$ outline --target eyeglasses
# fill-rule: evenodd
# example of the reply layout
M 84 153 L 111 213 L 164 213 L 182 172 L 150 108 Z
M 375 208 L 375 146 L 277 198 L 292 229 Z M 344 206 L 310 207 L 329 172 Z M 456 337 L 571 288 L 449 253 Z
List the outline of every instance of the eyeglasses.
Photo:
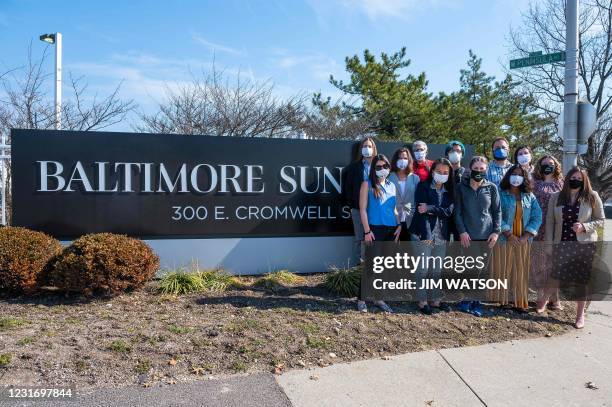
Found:
M 376 165 L 375 168 L 377 170 L 388 169 L 390 168 L 389 164 L 385 164 L 383 165 Z

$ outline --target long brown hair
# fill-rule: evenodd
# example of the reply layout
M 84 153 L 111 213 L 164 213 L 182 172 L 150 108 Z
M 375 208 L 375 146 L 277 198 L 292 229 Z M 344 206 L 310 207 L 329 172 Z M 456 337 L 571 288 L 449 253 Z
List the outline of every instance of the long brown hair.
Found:
M 533 177 L 538 180 L 542 180 L 545 178 L 542 174 L 542 161 L 546 159 L 550 159 L 555 163 L 555 168 L 552 174 L 555 181 L 561 181 L 563 178 L 562 167 L 559 161 L 553 156 L 549 154 L 546 154 L 539 158 L 534 168 Z
M 581 189 L 578 194 L 578 201 L 583 202 L 588 202 L 591 206 L 595 206 L 595 196 L 586 170 L 576 166 L 575 166 L 570 169 L 566 175 L 563 187 L 559 194 L 557 201 L 556 206 L 563 206 L 571 204 L 570 184 L 569 180 L 575 173 L 580 172 L 583 179 L 583 184 Z
M 400 158 L 401 154 L 405 152 L 407 155 L 408 165 L 405 169 L 408 175 L 412 173 L 413 171 L 413 160 L 411 155 L 409 149 L 405 147 L 400 147 L 402 148 L 397 149 L 394 154 L 391 161 L 391 171 L 396 172 L 400 170 L 397 166 L 397 162 Z
M 355 161 L 362 161 L 364 158 L 361 150 L 362 150 L 363 146 L 366 141 L 370 141 L 372 144 L 372 151 L 373 149 L 372 157 L 375 157 L 378 153 L 376 144 L 374 138 L 370 137 L 366 137 L 360 142 L 359 149 L 357 153 L 357 160 Z
M 530 179 L 529 174 L 520 164 L 513 164 L 506 172 L 504 176 L 500 182 L 500 189 L 509 191 L 512 186 L 510 183 L 510 178 L 513 174 L 516 169 L 519 169 L 523 178 L 523 183 L 520 185 L 519 190 L 524 193 L 532 192 L 533 188 L 532 183 Z
M 382 154 L 378 154 L 373 158 L 371 163 L 370 170 L 369 178 L 371 186 L 373 190 L 374 195 L 377 199 L 381 197 L 382 193 L 381 191 L 381 187 L 378 181 L 378 178 L 376 174 L 376 166 L 378 162 L 383 161 L 390 167 L 390 163 L 386 156 Z
M 452 166 L 449 160 L 445 158 L 437 158 L 433 163 L 429 171 L 428 180 L 430 183 L 434 183 L 433 179 L 435 170 L 439 165 L 444 165 L 448 166 L 449 170 L 449 174 L 448 179 L 444 185 L 443 185 L 446 190 L 452 198 L 454 195 L 454 190 L 455 182 L 452 169 Z

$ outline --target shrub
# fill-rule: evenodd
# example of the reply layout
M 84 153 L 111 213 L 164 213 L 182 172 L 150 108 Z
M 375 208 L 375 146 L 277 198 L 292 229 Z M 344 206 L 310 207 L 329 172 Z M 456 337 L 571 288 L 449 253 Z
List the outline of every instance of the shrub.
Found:
M 234 276 L 227 273 L 220 269 L 216 269 L 214 270 L 202 271 L 198 273 L 201 279 L 203 285 L 203 289 L 207 291 L 223 291 L 227 290 L 231 288 L 237 288 L 243 285 L 238 278 Z
M 54 286 L 65 291 L 75 291 L 87 295 L 100 292 L 115 294 L 140 288 L 148 281 L 153 278 L 159 266 L 159 259 L 149 246 L 140 240 L 121 235 L 106 233 L 84 235 L 76 240 L 59 255 L 50 268 L 49 275 L 49 283 Z
M 42 279 L 43 272 L 51 259 L 62 251 L 62 247 L 59 241 L 43 233 L 34 231 L 19 227 L 1 227 L 0 232 L 0 289 L 5 289 L 9 291 L 30 293 L 36 290 Z
M 237 277 L 230 275 L 219 269 L 203 271 L 200 271 L 196 268 L 191 271 L 187 271 L 181 270 L 168 273 L 160 280 L 159 284 L 158 291 L 164 294 L 172 294 L 177 295 L 207 291 L 224 291 L 231 288 L 243 286 Z
M 175 271 L 167 274 L 162 277 L 159 283 L 158 290 L 160 293 L 167 294 L 181 295 L 190 293 L 199 292 L 203 289 L 203 284 L 201 276 L 197 273 L 193 273 L 181 271 Z
M 298 284 L 305 282 L 305 278 L 287 270 L 280 270 L 268 274 L 256 280 L 254 284 L 256 286 L 268 289 L 275 289 L 282 286 L 290 286 Z
M 325 287 L 335 293 L 348 297 L 354 297 L 359 294 L 361 277 L 361 267 L 357 266 L 350 268 L 342 268 L 332 267 L 325 277 Z

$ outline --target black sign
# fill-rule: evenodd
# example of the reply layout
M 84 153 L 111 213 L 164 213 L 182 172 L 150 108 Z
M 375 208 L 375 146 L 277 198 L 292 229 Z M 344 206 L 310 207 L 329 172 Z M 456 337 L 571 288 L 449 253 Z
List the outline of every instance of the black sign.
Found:
M 105 232 L 121 233 L 144 238 L 179 237 L 243 237 L 349 235 L 353 232 L 349 208 L 341 205 L 342 173 L 356 149 L 356 143 L 348 141 L 320 141 L 289 139 L 243 138 L 128 133 L 12 130 L 13 224 L 45 232 L 60 238 L 71 238 L 88 233 Z M 401 143 L 379 143 L 379 150 L 390 158 Z M 444 145 L 431 145 L 428 156 L 434 158 L 444 155 Z

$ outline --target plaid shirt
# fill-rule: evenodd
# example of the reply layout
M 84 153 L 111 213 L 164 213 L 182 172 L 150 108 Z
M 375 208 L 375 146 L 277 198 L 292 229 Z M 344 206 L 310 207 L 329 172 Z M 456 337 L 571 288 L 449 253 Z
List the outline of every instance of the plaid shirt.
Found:
M 504 166 L 499 166 L 496 161 L 492 161 L 489 166 L 486 173 L 486 179 L 490 182 L 494 184 L 499 188 L 500 183 L 502 179 L 507 171 L 512 165 L 509 161 Z

